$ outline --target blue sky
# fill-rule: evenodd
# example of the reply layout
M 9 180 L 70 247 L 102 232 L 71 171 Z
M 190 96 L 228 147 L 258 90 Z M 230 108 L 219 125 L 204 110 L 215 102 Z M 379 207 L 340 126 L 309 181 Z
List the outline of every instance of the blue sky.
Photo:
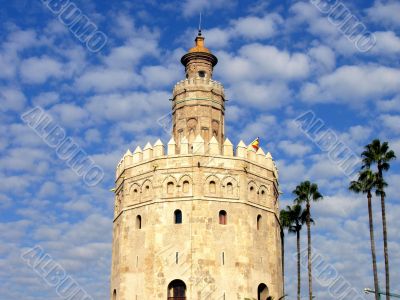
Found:
M 157 121 L 169 113 L 172 86 L 185 76 L 179 59 L 193 43 L 196 32 L 199 11 L 203 11 L 203 26 L 207 45 L 219 59 L 214 77 L 225 85 L 228 98 L 226 116 L 228 137 L 235 145 L 242 139 L 248 144 L 258 135 L 264 150 L 272 153 L 280 170 L 281 208 L 292 202 L 291 190 L 300 182 L 308 178 L 317 183 L 326 199 L 312 207 L 316 224 L 313 228 L 313 243 L 317 253 L 357 290 L 372 286 L 366 199 L 347 192 L 348 179 L 337 164 L 296 126 L 294 119 L 310 109 L 340 141 L 355 153 L 361 153 L 362 147 L 375 138 L 389 141 L 392 148 L 400 155 L 400 68 L 398 59 L 400 52 L 400 5 L 398 1 L 341 1 L 376 39 L 376 44 L 368 51 L 360 51 L 346 35 L 309 1 L 236 1 L 232 0 L 136 1 L 72 1 L 108 38 L 106 45 L 96 53 L 91 52 L 42 1 L 15 0 L 11 1 L 0 0 L 0 123 L 0 293 L 2 299 L 58 299 L 55 289 L 47 285 L 20 257 L 21 252 L 39 244 L 95 299 L 108 299 L 113 207 L 113 194 L 108 191 L 113 185 L 116 164 L 126 151 L 160 138 L 166 143 L 170 137 Z M 35 106 L 41 107 L 104 171 L 105 177 L 97 186 L 89 187 L 20 117 Z M 400 209 L 398 200 L 400 173 L 399 162 L 394 162 L 388 176 L 387 202 L 392 288 L 400 293 L 400 238 L 398 234 Z M 292 256 L 296 242 L 290 235 L 286 242 L 287 291 L 290 300 L 295 298 L 295 261 Z M 380 211 L 379 202 L 374 199 L 379 274 L 383 275 Z M 316 299 L 334 299 L 323 285 L 315 280 Z M 304 276 L 303 296 L 307 296 Z

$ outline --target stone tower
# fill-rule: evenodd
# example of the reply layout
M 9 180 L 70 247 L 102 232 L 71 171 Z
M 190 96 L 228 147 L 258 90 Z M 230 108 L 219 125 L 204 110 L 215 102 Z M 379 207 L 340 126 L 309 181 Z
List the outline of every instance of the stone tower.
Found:
M 159 140 L 153 145 L 149 143 L 143 148 L 137 147 L 133 154 L 129 149 L 118 165 L 116 172 L 115 203 L 111 284 L 111 299 L 130 300 L 187 300 L 203 300 L 268 299 L 272 297 L 276 300 L 282 296 L 283 290 L 281 246 L 278 198 L 278 172 L 270 153 L 265 154 L 260 147 L 256 153 L 252 146 L 246 146 L 242 140 L 235 149 L 229 139 L 225 138 L 224 125 L 224 111 L 225 99 L 223 86 L 213 79 L 213 69 L 219 60 L 205 47 L 203 35 L 199 32 L 195 45 L 181 60 L 186 70 L 186 79 L 175 84 L 172 102 L 173 130 L 171 139 L 166 146 Z

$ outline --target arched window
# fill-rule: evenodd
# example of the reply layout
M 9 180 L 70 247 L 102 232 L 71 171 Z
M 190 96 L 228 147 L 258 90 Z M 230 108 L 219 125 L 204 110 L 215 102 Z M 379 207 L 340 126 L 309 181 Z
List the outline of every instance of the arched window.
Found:
M 189 193 L 189 181 L 185 180 L 183 183 L 183 193 Z
M 219 213 L 219 224 L 224 225 L 228 224 L 227 223 L 227 212 L 225 210 L 221 210 Z
M 262 283 L 258 287 L 258 298 L 256 299 L 261 300 L 267 300 L 269 299 L 268 294 L 268 289 L 266 285 Z
M 179 210 L 175 210 L 174 215 L 174 220 L 175 224 L 182 224 L 182 214 L 181 210 L 177 209 Z
M 167 193 L 169 194 L 173 194 L 174 187 L 174 183 L 172 182 L 168 182 L 167 187 Z
M 142 219 L 140 215 L 139 214 L 136 218 L 136 229 L 142 229 Z
M 257 217 L 257 230 L 260 230 L 262 221 L 262 217 L 263 216 L 259 215 Z
M 216 192 L 216 185 L 215 181 L 210 181 L 209 185 L 209 189 L 210 193 L 211 193 L 215 194 Z
M 227 193 L 230 195 L 234 194 L 233 193 L 233 184 L 230 182 L 228 182 L 227 185 Z
M 117 293 L 115 289 L 114 288 L 113 294 L 113 298 L 111 299 L 116 300 L 117 298 Z
M 168 300 L 186 300 L 186 286 L 184 282 L 180 280 L 173 280 L 168 286 Z

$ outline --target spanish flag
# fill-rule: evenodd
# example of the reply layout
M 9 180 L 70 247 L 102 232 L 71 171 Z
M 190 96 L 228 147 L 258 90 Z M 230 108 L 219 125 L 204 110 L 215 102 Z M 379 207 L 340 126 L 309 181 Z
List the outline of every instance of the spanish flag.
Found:
M 256 150 L 254 151 L 258 151 L 259 147 L 259 137 L 257 137 L 251 144 L 251 146 Z

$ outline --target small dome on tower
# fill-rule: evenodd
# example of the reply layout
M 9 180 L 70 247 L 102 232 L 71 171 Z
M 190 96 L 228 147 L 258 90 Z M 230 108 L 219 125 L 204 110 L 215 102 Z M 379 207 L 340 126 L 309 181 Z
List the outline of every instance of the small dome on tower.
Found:
M 189 50 L 187 54 L 186 54 L 182 57 L 181 62 L 183 65 L 187 67 L 190 62 L 194 60 L 198 60 L 208 62 L 213 67 L 218 63 L 218 59 L 212 53 L 209 49 L 205 47 L 205 38 L 202 34 L 200 29 L 199 32 L 195 40 L 195 46 Z
M 195 43 L 195 47 L 191 48 L 189 51 L 189 53 L 200 52 L 211 53 L 211 51 L 207 48 L 205 46 L 205 39 L 202 35 L 202 33 L 200 29 L 197 38 L 196 36 Z

